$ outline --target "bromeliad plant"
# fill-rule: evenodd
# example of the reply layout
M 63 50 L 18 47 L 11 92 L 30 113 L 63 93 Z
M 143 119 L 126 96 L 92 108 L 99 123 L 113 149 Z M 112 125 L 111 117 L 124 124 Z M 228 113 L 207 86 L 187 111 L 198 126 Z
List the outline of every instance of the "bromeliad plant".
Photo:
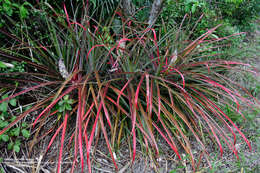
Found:
M 240 108 L 241 101 L 251 107 L 256 105 L 249 100 L 253 100 L 258 103 L 246 90 L 225 76 L 225 72 L 232 69 L 240 72 L 242 66 L 246 66 L 250 72 L 250 65 L 237 62 L 228 61 L 212 58 L 217 55 L 202 54 L 201 49 L 204 45 L 209 49 L 219 48 L 213 44 L 226 38 L 213 39 L 209 37 L 219 26 L 211 29 L 192 42 L 183 41 L 179 38 L 181 29 L 162 35 L 151 28 L 146 28 L 136 22 L 125 19 L 119 13 L 115 13 L 111 21 L 121 16 L 122 24 L 118 32 L 112 33 L 112 22 L 107 26 L 103 26 L 86 15 L 86 9 L 77 8 L 72 18 L 68 13 L 64 4 L 64 14 L 58 14 L 50 5 L 44 4 L 51 10 L 53 15 L 45 13 L 42 9 L 39 9 L 42 15 L 40 21 L 49 33 L 49 37 L 39 40 L 30 36 L 26 27 L 20 29 L 23 40 L 5 31 L 1 31 L 14 40 L 11 47 L 0 48 L 1 57 L 8 61 L 22 61 L 26 63 L 27 71 L 23 72 L 9 73 L 0 74 L 8 83 L 0 83 L 12 91 L 12 81 L 19 81 L 20 91 L 0 101 L 0 104 L 20 95 L 34 101 L 34 106 L 20 115 L 0 132 L 2 134 L 30 113 L 37 111 L 38 113 L 34 118 L 33 127 L 40 131 L 48 119 L 57 116 L 55 126 L 46 133 L 55 132 L 47 148 L 49 150 L 56 137 L 61 133 L 57 172 L 61 172 L 61 163 L 68 126 L 75 126 L 74 131 L 70 137 L 69 144 L 74 146 L 74 159 L 72 167 L 73 172 L 79 154 L 81 166 L 83 172 L 86 157 L 89 172 L 91 172 L 91 149 L 96 133 L 102 133 L 115 168 L 118 169 L 115 156 L 115 141 L 118 141 L 119 148 L 122 137 L 122 129 L 131 133 L 132 159 L 135 160 L 137 142 L 142 140 L 147 149 L 151 146 L 156 157 L 159 153 L 159 148 L 155 135 L 160 135 L 167 143 L 181 160 L 180 147 L 189 155 L 194 171 L 196 166 L 191 143 L 186 131 L 189 131 L 198 143 L 202 152 L 201 156 L 207 157 L 207 147 L 203 138 L 205 131 L 209 135 L 211 140 L 218 146 L 222 156 L 224 143 L 238 157 L 236 146 L 237 133 L 241 136 L 251 149 L 250 143 L 236 124 L 221 109 L 224 104 L 229 104 L 230 109 L 237 111 L 243 117 Z M 246 97 L 242 96 L 238 91 L 245 91 Z M 143 134 L 137 140 L 137 133 Z M 37 99 L 32 99 L 32 95 L 37 95 Z M 80 19 L 76 16 L 80 13 Z

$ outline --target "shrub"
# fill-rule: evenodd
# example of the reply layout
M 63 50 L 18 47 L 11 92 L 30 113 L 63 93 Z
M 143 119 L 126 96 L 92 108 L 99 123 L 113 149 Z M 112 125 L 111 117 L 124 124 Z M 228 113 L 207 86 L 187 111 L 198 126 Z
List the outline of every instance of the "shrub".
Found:
M 252 24 L 252 21 L 256 20 L 259 15 L 260 7 L 259 3 L 255 0 L 248 1 L 244 0 L 240 0 L 238 1 L 228 1 L 221 3 L 216 3 L 214 6 L 217 12 L 223 20 L 227 20 L 231 25 L 231 26 L 235 26 L 241 31 L 252 31 L 254 28 Z
M 56 137 L 61 134 L 57 172 L 61 172 L 62 157 L 68 126 L 73 127 L 74 131 L 70 138 L 68 146 L 74 145 L 74 157 L 72 169 L 74 169 L 79 153 L 82 172 L 84 168 L 84 156 L 86 156 L 89 172 L 91 172 L 90 150 L 95 137 L 95 133 L 102 133 L 106 142 L 108 151 L 117 170 L 115 144 L 116 138 L 119 146 L 122 139 L 122 129 L 132 136 L 131 144 L 132 148 L 131 157 L 135 160 L 137 142 L 143 142 L 148 149 L 150 145 L 155 155 L 159 154 L 158 144 L 156 140 L 156 135 L 160 135 L 172 149 L 181 160 L 180 147 L 189 155 L 191 162 L 195 171 L 195 163 L 190 140 L 185 131 L 189 131 L 196 140 L 202 151 L 202 155 L 207 158 L 206 145 L 202 139 L 202 127 L 219 147 L 221 155 L 223 151 L 223 142 L 238 157 L 235 145 L 237 137 L 236 131 L 252 149 L 250 143 L 235 123 L 221 109 L 224 103 L 229 105 L 230 110 L 236 111 L 242 116 L 240 109 L 240 102 L 244 102 L 250 106 L 255 106 L 249 99 L 254 97 L 245 91 L 248 97 L 243 96 L 238 92 L 245 89 L 224 76 L 224 72 L 232 69 L 241 72 L 241 66 L 246 66 L 250 68 L 250 65 L 237 62 L 221 60 L 209 60 L 217 54 L 200 54 L 214 48 L 209 45 L 226 38 L 213 39 L 209 37 L 219 26 L 210 29 L 192 42 L 183 42 L 180 30 L 165 30 L 165 35 L 151 28 L 147 29 L 137 22 L 128 20 L 123 20 L 118 33 L 111 35 L 108 31 L 115 26 L 112 26 L 114 18 L 105 26 L 85 15 L 86 11 L 81 9 L 82 14 L 73 13 L 69 15 L 64 4 L 64 15 L 60 14 L 47 4 L 52 14 L 45 13 L 44 9 L 38 9 L 44 17 L 40 22 L 48 32 L 49 41 L 35 39 L 28 34 L 26 26 L 20 32 L 25 39 L 6 33 L 13 41 L 12 47 L 0 48 L 0 54 L 6 62 L 15 60 L 25 62 L 27 72 L 9 72 L 6 81 L 20 80 L 20 90 L 0 101 L 0 104 L 18 96 L 23 95 L 33 102 L 33 107 L 22 113 L 12 122 L 0 131 L 0 136 L 31 112 L 40 111 L 34 119 L 33 127 L 40 131 L 45 125 L 47 119 L 56 116 L 54 126 L 47 133 L 54 133 L 47 148 L 48 151 Z M 30 92 L 37 93 L 37 99 L 30 96 Z M 9 85 L 3 86 L 12 92 L 13 87 Z M 81 21 L 77 20 L 77 15 L 82 16 Z M 137 138 L 136 133 L 141 134 Z M 232 139 L 228 134 L 232 133 Z
M 252 23 L 259 15 L 258 13 L 260 8 L 256 0 L 251 1 L 239 0 L 214 1 L 194 0 L 181 0 L 177 2 L 175 1 L 166 1 L 165 5 L 161 14 L 161 19 L 166 23 L 171 26 L 175 26 L 182 22 L 183 18 L 187 13 L 187 19 L 183 24 L 187 30 L 191 30 L 196 24 L 196 29 L 193 33 L 196 38 L 203 33 L 208 29 L 213 27 L 221 23 L 223 25 L 217 31 L 217 36 L 222 37 L 232 34 L 235 32 L 248 32 L 254 30 L 254 27 Z M 240 40 L 235 39 L 233 44 Z M 201 14 L 204 17 L 200 18 Z M 160 23 L 162 21 L 157 21 Z M 198 23 L 198 19 L 200 22 Z

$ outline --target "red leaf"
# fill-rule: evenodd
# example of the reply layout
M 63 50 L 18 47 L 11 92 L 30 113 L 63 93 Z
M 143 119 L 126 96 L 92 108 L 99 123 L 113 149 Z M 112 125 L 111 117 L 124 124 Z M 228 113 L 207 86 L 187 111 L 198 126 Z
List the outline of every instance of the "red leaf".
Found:
M 185 88 L 185 81 L 184 76 L 178 69 L 174 68 L 173 69 L 181 76 L 183 83 L 183 88 Z
M 210 103 L 209 106 L 214 110 L 213 106 L 223 115 L 224 115 L 227 120 L 234 126 L 245 141 L 249 147 L 250 151 L 252 149 L 251 146 L 250 142 L 247 139 L 244 135 L 240 130 L 228 116 L 214 103 L 206 97 L 201 93 L 196 90 L 197 89 L 192 88 L 192 89 L 204 98 Z M 234 132 L 230 126 L 228 124 L 217 111 L 214 112 L 224 121 L 226 125 L 232 133 L 234 137 L 234 145 L 236 142 L 236 136 Z M 212 106 L 210 105 L 214 105 Z
M 91 146 L 93 139 L 97 124 L 101 109 L 102 108 L 102 104 L 100 102 L 98 109 L 95 120 L 94 124 L 93 124 L 89 140 L 87 148 L 87 156 L 88 164 L 90 164 L 90 161 L 89 158 L 90 160 L 89 155 Z
M 116 48 L 117 52 L 119 48 L 122 49 L 121 47 L 120 47 L 122 42 L 130 41 L 132 40 L 127 38 L 124 38 L 120 39 Z
M 83 29 L 85 30 L 83 31 L 87 31 L 87 29 L 81 24 L 75 21 L 70 24 L 74 24 L 78 25 Z
M 60 173 L 61 171 L 62 154 L 64 141 L 65 137 L 66 128 L 68 116 L 68 112 L 67 114 L 66 112 L 63 125 L 63 128 L 61 140 L 61 144 L 59 154 L 58 165 L 57 169 L 57 173 Z
M 66 17 L 68 24 L 69 28 L 71 25 L 71 24 L 69 20 L 69 16 L 66 9 L 65 3 L 63 4 L 64 8 L 64 11 L 66 15 Z
M 155 29 L 151 28 L 149 28 L 144 31 L 143 32 L 145 33 L 151 30 L 152 30 L 154 39 L 153 40 L 154 43 L 156 48 L 157 48 L 157 53 L 158 63 L 160 63 L 160 57 L 159 48 L 157 42 L 157 38 Z M 143 37 L 142 35 L 141 40 Z
M 220 84 L 212 80 L 208 79 L 206 80 L 202 80 L 209 83 L 213 85 L 213 86 L 217 86 L 224 90 L 225 91 L 233 98 L 237 105 L 237 111 L 239 111 L 239 104 L 236 98 L 236 96 L 235 98 L 233 94 L 231 94 L 231 91 L 227 88 Z
M 120 91 L 119 95 L 118 93 L 117 101 L 117 105 L 119 105 L 119 100 L 123 92 L 128 85 L 131 81 L 133 78 L 132 78 L 127 81 L 127 82 Z
M 86 57 L 86 61 L 88 61 L 88 59 L 89 55 L 94 48 L 99 47 L 104 47 L 106 45 L 101 44 L 103 45 L 95 45 L 92 47 L 91 48 L 88 52 L 87 56 Z
M 44 87 L 44 86 L 54 84 L 58 82 L 46 82 L 48 83 L 43 83 L 39 85 L 32 87 L 29 88 L 19 92 L 6 98 L 2 100 L 0 100 L 0 104 L 1 103 L 5 101 L 7 101 L 18 96 L 33 90 L 36 90 L 37 88 Z
M 33 124 L 33 128 L 34 128 L 38 120 L 41 116 L 52 108 L 63 96 L 69 93 L 74 89 L 76 88 L 72 86 L 73 87 L 68 88 L 65 92 L 56 99 L 52 101 L 52 103 L 40 113 L 40 114 L 35 120 Z
M 133 149 L 132 162 L 134 162 L 136 153 L 136 136 L 135 129 L 132 130 L 133 136 Z
M 182 160 L 180 156 L 176 147 L 172 145 L 172 144 L 163 133 L 153 121 L 153 125 L 165 140 L 167 142 L 177 155 L 180 160 Z
M 160 120 L 161 106 L 161 102 L 160 93 L 160 89 L 158 83 L 156 83 L 157 89 L 158 105 L 158 110 L 157 117 L 158 115 L 158 120 Z
M 82 113 L 82 104 L 81 93 L 81 89 L 79 89 L 78 92 L 78 104 L 77 117 L 78 123 L 77 121 L 78 126 L 78 130 L 79 134 L 78 132 L 79 149 L 81 162 L 81 167 L 83 173 L 84 165 L 84 159 L 83 155 L 82 142 L 82 116 L 83 118 Z
M 136 111 L 134 111 L 135 113 L 133 114 L 132 121 L 132 133 L 134 130 L 136 121 L 136 112 L 138 108 L 138 97 L 140 88 L 144 78 L 144 75 L 142 75 L 142 76 L 136 90 L 135 97 L 135 107 Z
M 99 116 L 101 128 L 103 132 L 104 137 L 109 151 L 113 162 L 116 169 L 117 171 L 118 169 L 118 168 L 114 158 L 114 156 L 111 149 L 108 138 L 104 125 L 103 120 L 101 116 Z
M 112 130 L 112 128 L 111 123 L 107 109 L 104 102 L 104 98 L 107 92 L 107 91 L 109 84 L 110 83 L 108 83 L 105 88 L 104 92 L 104 96 L 102 93 L 101 96 L 101 103 L 106 117 L 108 124 Z
M 83 118 L 83 122 L 84 121 L 92 109 L 94 105 L 94 103 L 93 101 L 90 107 L 86 113 Z
M 149 78 L 149 74 L 145 74 L 146 80 L 146 101 L 147 105 L 146 112 L 148 112 L 148 110 L 150 107 L 150 97 L 151 99 L 150 95 L 150 91 Z M 150 114 L 150 111 L 149 112 Z
M 63 126 L 64 126 L 64 122 L 63 124 L 59 126 L 59 127 L 56 131 L 54 135 L 52 137 L 47 147 L 46 151 L 47 153 L 52 144 L 54 140 Z

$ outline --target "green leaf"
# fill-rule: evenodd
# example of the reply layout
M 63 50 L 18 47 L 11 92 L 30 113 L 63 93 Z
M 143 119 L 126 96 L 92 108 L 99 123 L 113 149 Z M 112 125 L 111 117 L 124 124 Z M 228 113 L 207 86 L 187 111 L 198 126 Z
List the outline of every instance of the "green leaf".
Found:
M 29 110 L 29 109 L 33 107 L 30 105 L 26 107 L 25 106 L 25 111 Z
M 17 117 L 16 116 L 12 116 L 10 120 L 12 123 L 15 119 L 16 120 Z
M 69 99 L 67 102 L 68 104 L 72 104 L 73 103 L 73 99 Z
M 20 5 L 16 3 L 12 3 L 12 6 L 18 8 L 20 7 Z
M 25 122 L 22 122 L 22 127 L 24 127 L 24 128 L 28 126 L 29 125 Z
M 7 127 L 9 123 L 6 121 L 2 121 L 1 119 L 0 123 L 0 127 L 1 129 Z
M 185 11 L 188 12 L 189 12 L 190 8 L 189 5 L 186 5 L 185 7 Z
M 96 7 L 96 0 L 90 0 L 90 1 L 93 5 L 94 10 Z
M 59 106 L 63 105 L 64 101 L 62 101 L 64 100 L 60 101 L 59 100 L 58 105 L 61 105 Z
M 6 13 L 8 16 L 12 16 L 13 12 L 12 8 L 6 7 L 8 8 L 5 8 Z
M 197 5 L 195 4 L 193 4 L 191 9 L 192 13 L 195 13 Z
M 30 132 L 28 130 L 24 129 L 21 130 L 23 131 L 21 131 L 23 136 L 26 138 L 29 138 L 30 136 Z
M 13 12 L 11 5 L 11 2 L 9 0 L 5 0 L 5 2 L 3 4 L 3 9 L 6 13 L 8 16 L 12 16 Z
M 2 96 L 2 99 L 4 99 L 8 97 L 8 94 L 6 94 Z
M 1 60 L 0 63 L 0 68 L 6 68 L 7 67 Z
M 66 110 L 72 110 L 72 108 L 70 104 L 65 104 Z
M 13 148 L 14 143 L 13 142 L 9 142 L 8 144 L 8 148 L 7 146 L 8 150 L 12 150 Z
M 1 134 L 1 139 L 5 142 L 7 142 L 9 140 L 9 136 L 5 134 L 3 134 L 2 136 Z
M 177 173 L 177 171 L 176 170 L 172 170 L 168 173 Z
M 25 6 L 25 5 L 29 6 L 33 8 L 32 4 L 30 4 L 30 3 L 26 1 L 26 2 L 23 3 L 23 6 Z
M 59 112 L 63 112 L 65 110 L 64 106 L 60 106 L 58 109 Z
M 8 112 L 2 112 L 1 117 L 4 121 L 6 116 L 7 118 L 9 116 Z
M 4 102 L 0 104 L 0 111 L 5 112 L 7 112 L 8 104 L 7 102 Z
M 59 114 L 58 115 L 57 120 L 61 120 L 60 119 L 62 115 L 61 113 Z
M 217 35 L 213 34 L 210 35 L 217 39 L 219 39 L 219 37 Z
M 20 17 L 23 19 L 27 17 L 28 15 L 28 10 L 23 6 L 21 6 L 20 9 Z
M 14 151 L 18 153 L 20 150 L 20 145 L 15 144 L 13 147 Z
M 69 99 L 69 95 L 65 95 L 63 98 L 65 99 L 63 100 L 68 100 Z
M 18 87 L 19 83 L 20 82 L 15 81 L 15 87 Z
M 11 99 L 9 102 L 12 106 L 16 106 L 16 102 L 17 103 L 15 98 Z
M 21 141 L 17 139 L 15 142 L 15 145 L 20 145 L 21 143 Z
M 11 133 L 12 136 L 19 136 L 20 132 L 20 127 L 19 127 L 12 129 L 10 133 Z

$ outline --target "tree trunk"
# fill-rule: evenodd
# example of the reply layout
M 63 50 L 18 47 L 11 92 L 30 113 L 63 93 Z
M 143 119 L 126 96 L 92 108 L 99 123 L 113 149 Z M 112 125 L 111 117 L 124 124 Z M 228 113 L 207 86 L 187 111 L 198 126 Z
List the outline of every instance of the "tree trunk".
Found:
M 122 0 L 121 4 L 124 12 L 127 16 L 133 16 L 135 12 L 135 8 L 132 2 L 132 0 Z
M 163 0 L 154 0 L 151 11 L 150 12 L 149 20 L 148 22 L 149 26 L 147 27 L 151 28 L 154 24 L 156 21 L 156 20 L 160 13 L 162 9 Z
M 147 27 L 151 28 L 154 24 L 156 22 L 157 18 L 159 15 L 162 9 L 163 0 L 154 0 L 153 5 L 152 3 L 152 8 L 150 12 L 148 23 L 149 26 Z M 135 8 L 133 2 L 132 4 L 132 0 L 122 0 L 121 3 L 122 8 L 126 16 L 127 14 L 128 18 L 129 16 L 133 16 L 135 12 Z

